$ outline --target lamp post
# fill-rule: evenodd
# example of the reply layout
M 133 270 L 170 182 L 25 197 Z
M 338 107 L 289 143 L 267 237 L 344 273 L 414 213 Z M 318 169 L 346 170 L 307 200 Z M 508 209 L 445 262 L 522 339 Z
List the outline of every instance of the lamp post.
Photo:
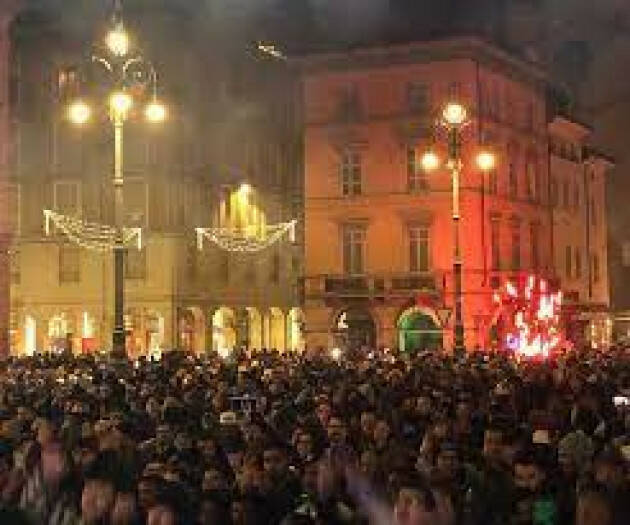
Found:
M 129 36 L 125 29 L 122 17 L 120 3 L 117 1 L 112 27 L 105 39 L 106 56 L 92 55 L 92 62 L 102 67 L 109 76 L 112 88 L 107 101 L 107 113 L 114 132 L 114 164 L 113 169 L 114 205 L 114 224 L 116 236 L 113 248 L 114 256 L 114 325 L 112 337 L 112 354 L 118 357 L 125 356 L 124 299 L 124 267 L 125 247 L 123 235 L 124 229 L 124 183 L 123 156 L 124 124 L 130 118 L 135 102 L 131 92 L 135 87 L 142 91 L 147 87 L 152 91 L 149 100 L 145 107 L 144 116 L 149 123 L 161 123 L 166 117 L 166 109 L 157 99 L 157 74 L 152 64 L 140 54 L 130 55 L 131 48 Z M 87 124 L 92 118 L 93 108 L 82 98 L 73 102 L 68 109 L 68 116 L 71 122 L 77 125 Z
M 461 220 L 460 201 L 460 188 L 463 165 L 461 154 L 461 143 L 462 131 L 470 122 L 467 109 L 461 104 L 457 102 L 450 102 L 444 106 L 437 126 L 446 130 L 447 146 L 447 156 L 446 167 L 450 171 L 452 183 L 452 213 L 454 244 L 453 261 L 454 291 L 454 355 L 463 355 L 465 351 L 464 324 L 463 317 L 462 268 L 463 264 L 461 252 L 460 227 Z M 440 167 L 441 161 L 437 153 L 431 147 L 423 155 L 421 161 L 423 169 L 428 172 L 434 171 Z M 477 156 L 477 166 L 484 171 L 489 171 L 494 168 L 496 160 L 492 152 L 482 149 Z

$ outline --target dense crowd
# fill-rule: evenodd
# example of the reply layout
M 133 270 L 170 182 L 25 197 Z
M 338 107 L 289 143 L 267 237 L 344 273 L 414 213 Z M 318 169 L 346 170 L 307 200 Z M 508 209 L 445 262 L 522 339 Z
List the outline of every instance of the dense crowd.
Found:
M 41 356 L 6 361 L 0 365 L 0 524 L 227 524 L 329 524 L 490 525 L 537 524 L 621 525 L 630 523 L 630 353 L 613 349 L 605 353 L 575 354 L 543 363 L 517 363 L 504 356 L 477 353 L 458 359 L 434 353 L 404 355 L 375 351 L 332 356 L 321 352 L 285 355 L 269 351 L 236 351 L 227 359 L 211 355 L 195 358 L 176 352 L 164 355 L 162 361 L 116 361 L 102 357 Z

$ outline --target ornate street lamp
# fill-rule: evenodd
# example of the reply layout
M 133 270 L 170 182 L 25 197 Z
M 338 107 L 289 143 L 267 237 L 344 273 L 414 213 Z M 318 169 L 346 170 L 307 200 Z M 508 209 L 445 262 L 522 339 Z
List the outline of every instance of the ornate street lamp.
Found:
M 100 250 L 112 249 L 114 253 L 114 327 L 112 339 L 114 355 L 125 356 L 124 301 L 124 264 L 125 246 L 131 238 L 134 229 L 126 228 L 123 223 L 124 200 L 123 193 L 123 156 L 124 124 L 132 115 L 132 110 L 137 105 L 145 103 L 144 116 L 149 123 L 160 123 L 167 118 L 167 110 L 157 97 L 157 75 L 152 63 L 132 48 L 130 39 L 123 22 L 120 1 L 116 1 L 112 27 L 104 38 L 106 54 L 96 54 L 92 56 L 92 63 L 102 67 L 109 78 L 112 89 L 103 108 L 114 130 L 114 175 L 113 173 L 115 222 L 113 227 L 82 223 L 47 210 L 45 213 L 47 221 L 52 220 L 73 240 L 83 246 Z M 68 107 L 68 118 L 74 125 L 86 125 L 96 112 L 85 99 L 77 99 Z M 150 90 L 149 100 L 138 100 L 132 93 L 142 92 L 146 89 Z M 138 240 L 141 234 L 137 233 Z
M 454 351 L 456 355 L 462 355 L 465 351 L 463 312 L 462 273 L 462 264 L 460 234 L 461 215 L 460 210 L 460 180 L 463 163 L 461 157 L 461 137 L 462 131 L 470 122 L 466 107 L 458 102 L 454 101 L 446 104 L 443 109 L 437 127 L 446 130 L 448 147 L 447 152 L 448 157 L 445 164 L 450 171 L 452 180 L 452 215 L 454 230 L 454 247 L 453 264 L 454 286 L 454 308 L 455 312 L 454 325 Z M 421 167 L 428 172 L 437 170 L 443 164 L 437 153 L 432 149 L 428 149 L 421 158 Z M 476 157 L 478 167 L 483 171 L 490 171 L 495 168 L 496 159 L 494 154 L 487 150 L 481 150 Z

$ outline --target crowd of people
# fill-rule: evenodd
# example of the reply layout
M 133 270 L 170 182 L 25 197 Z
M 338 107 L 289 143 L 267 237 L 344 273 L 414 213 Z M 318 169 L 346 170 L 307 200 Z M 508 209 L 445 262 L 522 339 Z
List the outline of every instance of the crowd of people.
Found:
M 517 362 L 504 355 L 477 353 L 457 358 L 433 352 L 400 355 L 389 351 L 329 353 L 318 351 L 290 354 L 242 349 L 224 357 L 213 355 L 195 357 L 178 352 L 166 353 L 161 360 L 126 361 L 94 356 L 37 356 L 0 363 L 0 523 L 61 525 L 298 524 L 455 525 L 618 525 L 630 523 L 630 355 L 624 349 L 576 353 L 541 363 Z

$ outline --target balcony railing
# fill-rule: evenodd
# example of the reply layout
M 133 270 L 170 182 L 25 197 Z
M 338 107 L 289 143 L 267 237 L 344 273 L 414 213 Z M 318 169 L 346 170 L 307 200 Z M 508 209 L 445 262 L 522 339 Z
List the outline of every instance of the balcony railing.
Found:
M 437 291 L 437 279 L 435 274 L 398 274 L 394 275 L 376 275 L 358 276 L 336 275 L 323 275 L 304 278 L 304 291 L 306 297 L 373 297 L 399 295 L 407 295 L 414 292 L 423 291 Z

